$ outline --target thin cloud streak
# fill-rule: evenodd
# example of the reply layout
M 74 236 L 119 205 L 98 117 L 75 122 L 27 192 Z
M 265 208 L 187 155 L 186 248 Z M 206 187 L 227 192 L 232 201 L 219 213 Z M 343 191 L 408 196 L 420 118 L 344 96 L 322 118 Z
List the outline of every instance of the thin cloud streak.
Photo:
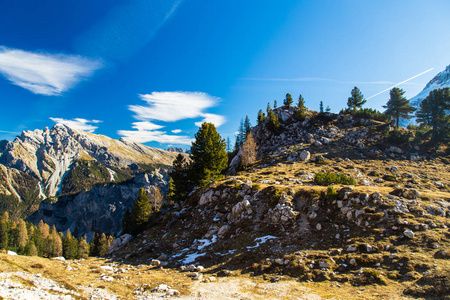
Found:
M 405 83 L 420 76 L 429 72 L 433 70 L 435 68 L 432 68 L 430 69 L 412 77 L 394 85 L 378 93 L 367 98 L 365 99 L 368 100 L 385 92 L 388 91 L 397 86 Z
M 239 80 L 258 81 L 270 81 L 291 82 L 312 82 L 316 81 L 331 82 L 343 84 L 361 84 L 361 85 L 365 84 L 370 85 L 377 85 L 394 84 L 394 82 L 388 81 L 343 81 L 334 79 L 326 78 L 308 77 L 304 77 L 306 78 L 239 78 Z
M 20 132 L 16 132 L 6 131 L 0 130 L 1 133 L 16 134 L 20 134 Z
M 55 118 L 51 117 L 49 118 L 57 124 L 65 125 L 71 128 L 75 129 L 79 129 L 88 132 L 93 133 L 98 127 L 90 124 L 88 123 L 93 123 L 95 124 L 100 123 L 103 121 L 95 120 L 88 120 L 80 118 L 76 118 L 72 120 L 65 119 L 61 118 Z
M 82 80 L 90 76 L 96 70 L 103 66 L 99 60 L 91 60 L 80 56 L 60 54 L 53 54 L 23 51 L 19 49 L 12 49 L 0 46 L 0 72 L 3 76 L 14 84 L 30 91 L 35 94 L 51 96 L 59 95 L 69 89 Z

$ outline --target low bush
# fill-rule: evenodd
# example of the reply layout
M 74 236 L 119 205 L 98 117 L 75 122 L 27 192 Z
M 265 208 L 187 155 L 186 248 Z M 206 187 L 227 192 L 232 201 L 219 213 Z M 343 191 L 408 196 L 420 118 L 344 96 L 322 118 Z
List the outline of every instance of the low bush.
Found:
M 315 174 L 314 181 L 315 183 L 320 185 L 327 186 L 333 184 L 355 185 L 356 185 L 356 180 L 351 177 L 347 176 L 346 175 L 341 173 L 324 172 L 320 172 Z

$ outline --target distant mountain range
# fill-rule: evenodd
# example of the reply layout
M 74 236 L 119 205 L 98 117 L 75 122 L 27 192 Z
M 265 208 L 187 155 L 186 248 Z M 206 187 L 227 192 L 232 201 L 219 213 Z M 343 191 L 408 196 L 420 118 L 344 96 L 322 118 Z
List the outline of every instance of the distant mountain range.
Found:
M 409 100 L 411 105 L 418 110 L 422 101 L 427 97 L 432 90 L 437 89 L 443 88 L 450 87 L 450 64 L 446 69 L 438 74 L 431 80 L 427 84 L 423 90 L 418 94 Z M 415 118 L 409 120 L 401 120 L 400 124 L 403 128 L 410 124 L 415 124 Z
M 14 217 L 26 218 L 34 213 L 32 220 L 37 221 L 42 218 L 51 225 L 55 224 L 60 231 L 70 228 L 72 232 L 76 231 L 80 235 L 95 230 L 105 229 L 107 233 L 117 233 L 120 229 L 120 221 L 125 210 L 131 206 L 140 188 L 144 188 L 151 193 L 154 186 L 158 186 L 164 192 L 167 186 L 168 175 L 166 171 L 170 166 L 178 153 L 152 148 L 125 139 L 115 140 L 105 136 L 89 133 L 62 125 L 56 125 L 50 129 L 26 131 L 12 141 L 0 141 L 0 213 L 7 211 Z M 106 215 L 108 220 L 93 220 Z M 43 200 L 46 205 L 40 205 Z M 41 210 L 45 207 L 45 213 Z

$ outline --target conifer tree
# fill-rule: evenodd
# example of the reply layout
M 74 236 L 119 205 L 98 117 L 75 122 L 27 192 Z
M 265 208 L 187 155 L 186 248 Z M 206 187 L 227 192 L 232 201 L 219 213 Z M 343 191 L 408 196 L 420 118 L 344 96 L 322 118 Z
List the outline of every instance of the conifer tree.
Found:
M 231 149 L 231 142 L 229 137 L 228 136 L 226 142 L 227 146 L 227 150 L 225 151 L 229 152 L 227 153 L 232 152 Z
M 298 120 L 303 121 L 306 117 L 306 109 L 303 96 L 300 93 L 298 100 L 296 113 L 295 111 L 295 118 Z
M 25 221 L 21 219 L 20 219 L 18 223 L 18 229 L 17 227 L 18 233 L 18 244 L 19 248 L 24 248 L 26 245 L 28 241 L 28 233 Z
M 43 239 L 46 239 L 48 237 L 50 229 L 48 225 L 41 220 L 40 221 L 38 224 L 38 227 L 40 234 Z
M 352 90 L 351 93 L 351 97 L 348 98 L 348 100 L 347 105 L 349 109 L 354 111 L 361 108 L 367 101 L 368 100 L 365 100 L 363 95 L 359 89 L 359 88 L 355 86 Z
M 94 238 L 91 247 L 92 247 L 91 254 L 93 256 L 97 256 L 102 257 L 107 255 L 108 253 L 108 247 L 109 247 L 107 238 L 105 234 L 96 232 L 94 235 Z
M 271 109 L 270 102 L 268 102 L 266 109 L 267 115 Z
M 214 124 L 204 122 L 195 136 L 195 140 L 192 144 L 191 149 L 191 157 L 193 161 L 192 166 L 192 178 L 194 179 L 194 183 L 199 186 L 204 186 L 214 179 L 227 167 L 228 157 L 225 150 L 226 148 L 225 140 L 221 138 L 214 125 Z
M 8 229 L 7 221 L 5 220 L 4 216 L 1 221 L 0 219 L 0 248 L 5 250 L 9 248 Z
M 279 131 L 278 130 L 280 126 L 279 117 L 274 114 L 273 110 L 270 110 L 268 114 L 268 121 L 267 125 L 269 130 L 273 132 Z
M 405 92 L 401 89 L 394 87 L 390 92 L 390 98 L 386 105 L 382 106 L 387 110 L 384 113 L 388 116 L 393 117 L 396 121 L 396 127 L 399 128 L 399 122 L 400 118 L 405 119 L 411 119 L 412 117 L 410 114 L 414 112 L 416 109 L 409 105 L 409 101 L 403 96 Z
M 82 237 L 80 237 L 78 241 L 78 245 L 77 258 L 80 259 L 84 259 L 88 258 L 89 254 L 89 246 L 85 239 Z
M 52 229 L 52 240 L 53 240 L 51 257 L 57 257 L 62 256 L 63 252 L 61 236 L 59 234 L 56 230 L 57 229 Z
M 274 109 L 277 108 L 277 100 L 274 100 Z
M 133 226 L 133 230 L 132 231 L 136 232 L 141 230 L 146 223 L 147 223 L 152 211 L 151 208 L 150 202 L 147 196 L 147 193 L 142 187 L 139 192 L 138 196 L 133 205 L 131 209 L 131 222 Z
M 323 113 L 324 111 L 323 105 L 323 101 L 320 101 L 320 113 Z
M 242 148 L 241 162 L 242 166 L 246 169 L 249 165 L 254 163 L 256 160 L 257 151 L 257 147 L 252 134 L 250 132 L 247 136 L 246 140 Z
M 244 141 L 243 142 L 244 144 L 247 135 L 250 133 L 252 125 L 251 127 L 251 124 L 248 116 L 247 114 L 244 122 L 244 133 L 245 135 L 243 137 Z
M 187 195 L 190 191 L 192 186 L 191 181 L 189 177 L 190 167 L 188 162 L 185 156 L 179 153 L 173 163 L 172 170 L 168 173 L 171 177 L 172 181 L 172 187 L 169 183 L 169 191 L 168 200 L 174 202 L 183 201 Z
M 331 110 L 329 106 L 327 106 L 325 110 L 328 114 Z
M 289 108 L 292 105 L 293 101 L 291 94 L 287 93 L 285 98 L 283 102 L 283 104 Z
M 261 110 L 259 110 L 257 118 L 257 124 L 259 125 L 264 121 L 266 117 L 263 111 Z
M 28 256 L 38 256 L 38 252 L 37 248 L 32 240 L 29 240 L 25 247 L 24 254 Z
M 63 256 L 67 259 L 73 259 L 77 257 L 78 246 L 78 242 L 77 241 L 72 235 L 70 231 L 70 229 L 68 229 L 66 235 L 63 240 Z
M 450 109 L 450 88 L 445 88 L 443 89 L 436 89 L 430 92 L 430 94 L 421 102 L 419 110 L 416 113 L 417 121 L 422 124 L 431 126 L 432 140 L 436 142 L 440 142 L 444 140 L 449 133 L 450 129 L 450 118 L 445 112 Z

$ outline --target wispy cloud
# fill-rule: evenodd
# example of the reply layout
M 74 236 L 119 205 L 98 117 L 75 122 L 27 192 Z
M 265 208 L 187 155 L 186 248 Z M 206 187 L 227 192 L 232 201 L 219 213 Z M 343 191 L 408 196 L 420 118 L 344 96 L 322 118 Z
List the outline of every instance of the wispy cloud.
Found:
M 134 118 L 140 121 L 132 124 L 132 128 L 136 130 L 121 130 L 117 131 L 118 134 L 129 139 L 142 143 L 154 141 L 165 144 L 181 144 L 190 145 L 193 137 L 177 135 L 183 131 L 177 128 L 171 131 L 174 135 L 169 134 L 165 131 L 160 131 L 164 126 L 152 123 L 152 121 L 169 122 L 174 122 L 186 119 L 202 118 L 202 121 L 195 122 L 195 126 L 200 126 L 204 122 L 213 122 L 217 127 L 225 123 L 225 117 L 220 115 L 207 113 L 206 110 L 216 105 L 220 99 L 201 92 L 186 92 L 181 91 L 177 92 L 154 92 L 150 94 L 140 95 L 141 100 L 145 101 L 147 105 L 130 105 L 129 110 L 135 113 Z
M 193 139 L 187 136 L 169 135 L 164 131 L 157 130 L 165 127 L 149 122 L 134 122 L 132 128 L 137 130 L 120 130 L 116 133 L 125 138 L 132 140 L 136 142 L 143 143 L 154 141 L 165 144 L 171 143 L 175 144 L 179 144 L 190 145 Z M 176 129 L 171 132 L 177 131 Z
M 91 75 L 94 71 L 102 66 L 102 63 L 96 60 L 92 60 L 78 56 L 71 55 L 30 52 L 17 49 L 11 49 L 4 47 L 0 47 L 0 73 L 14 84 L 26 89 L 36 94 L 49 95 L 58 95 L 67 90 L 83 79 Z
M 239 78 L 240 80 L 257 81 L 270 81 L 293 82 L 314 82 L 316 81 L 331 82 L 343 84 L 367 85 L 379 85 L 394 84 L 394 82 L 390 81 L 345 81 L 327 78 L 309 77 L 306 77 L 302 78 Z
M 96 123 L 100 123 L 103 121 L 95 120 L 88 120 L 80 118 L 76 118 L 71 120 L 60 118 L 55 118 L 51 117 L 49 118 L 57 124 L 60 124 L 65 125 L 74 129 L 79 129 L 88 132 L 94 132 L 98 127 L 88 123 L 98 124 Z
M 135 118 L 139 120 L 157 120 L 167 122 L 172 122 L 190 118 L 205 117 L 206 115 L 205 110 L 216 105 L 219 99 L 202 92 L 154 92 L 150 94 L 139 95 L 143 101 L 147 102 L 147 106 L 137 105 L 130 105 L 129 109 L 135 113 Z
M 390 87 L 367 98 L 366 99 L 368 100 L 385 92 L 392 89 L 393 88 L 399 85 L 406 83 L 411 80 L 416 78 L 433 70 L 435 68 L 432 68 L 428 70 L 416 75 L 401 82 L 397 83 Z
M 213 123 L 216 127 L 218 127 L 225 123 L 226 120 L 224 116 L 213 114 L 206 113 L 201 115 L 205 118 L 203 120 L 195 123 L 196 126 L 201 126 L 202 123 L 205 122 Z
M 105 17 L 87 31 L 75 39 L 75 47 L 80 53 L 84 53 L 90 56 L 98 56 L 107 60 L 118 61 L 125 61 L 147 44 L 155 34 L 171 16 L 182 1 L 180 0 L 127 0 L 111 9 Z
M 20 134 L 20 132 L 14 132 L 8 131 L 0 130 L 0 133 L 17 134 Z

